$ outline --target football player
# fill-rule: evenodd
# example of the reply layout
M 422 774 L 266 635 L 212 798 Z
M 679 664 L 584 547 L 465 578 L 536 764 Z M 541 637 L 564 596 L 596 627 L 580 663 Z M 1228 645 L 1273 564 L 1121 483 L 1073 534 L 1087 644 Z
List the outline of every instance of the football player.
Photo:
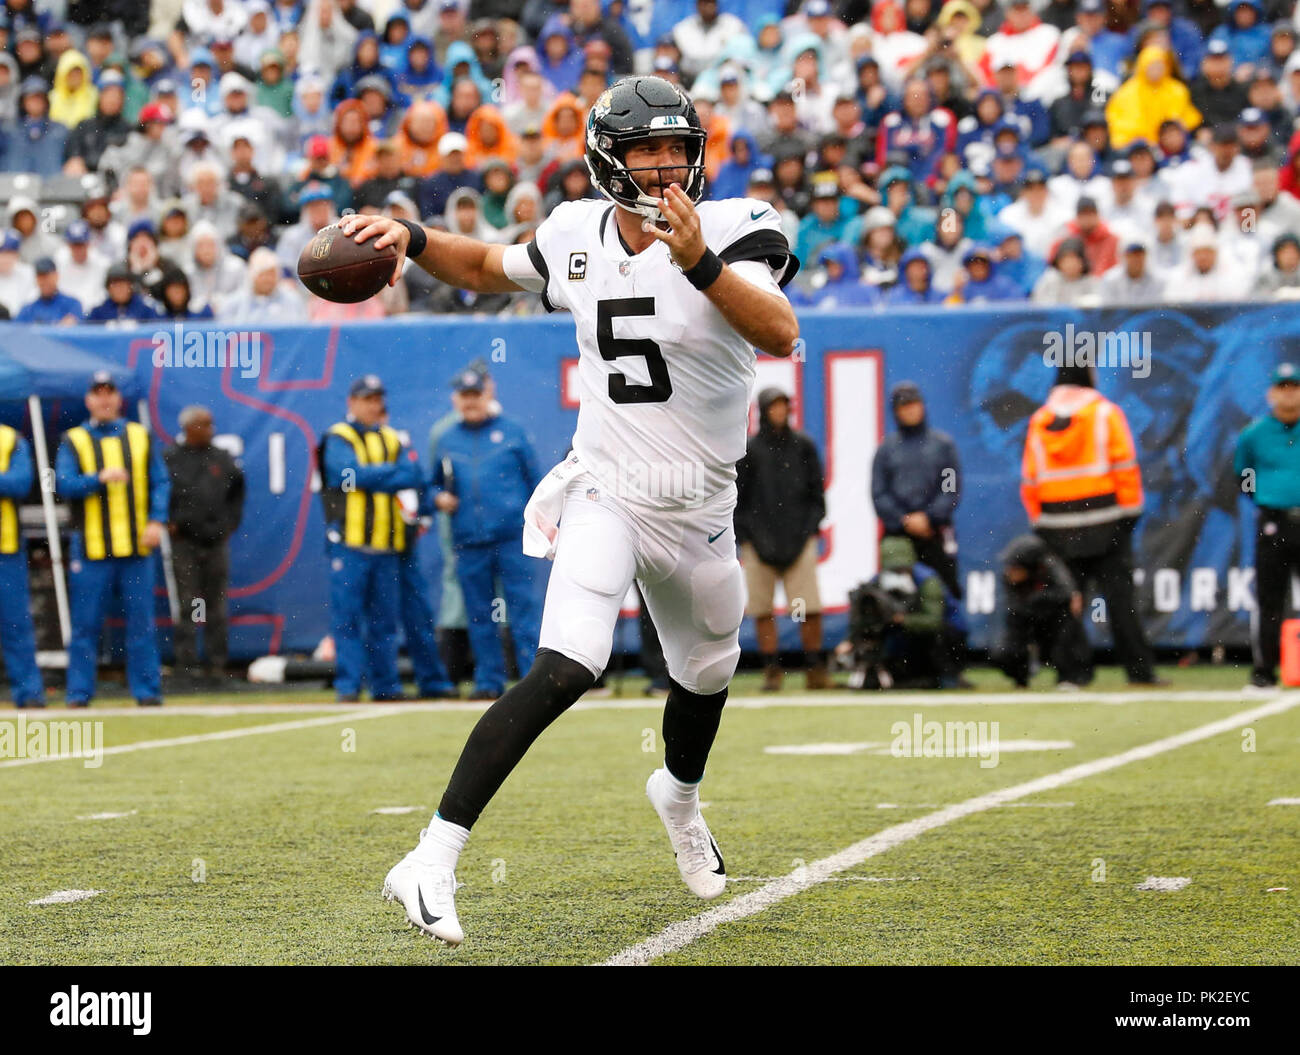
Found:
M 798 342 L 798 323 L 782 288 L 798 270 L 774 208 L 750 198 L 703 202 L 705 133 L 692 103 L 680 89 L 662 78 L 646 76 L 621 79 L 594 102 L 586 124 L 586 159 L 593 183 L 605 197 L 558 204 L 527 245 L 495 245 L 379 216 L 350 216 L 342 231 L 399 253 L 397 276 L 406 256 L 446 284 L 482 292 L 527 290 L 540 293 L 547 308 L 573 314 L 579 349 L 580 407 L 572 454 L 543 480 L 526 512 L 525 549 L 531 533 L 543 542 L 529 552 L 554 556 L 536 660 L 529 673 L 486 711 L 469 737 L 437 810 L 416 848 L 387 874 L 384 895 L 401 901 L 412 924 L 451 945 L 463 939 L 454 904 L 454 866 L 480 813 L 536 738 L 590 688 L 608 663 L 619 606 L 635 578 L 661 637 L 671 682 L 662 723 L 666 763 L 647 780 L 646 793 L 666 827 L 683 881 L 700 898 L 714 898 L 726 887 L 723 859 L 700 812 L 698 788 L 737 661 L 745 592 L 733 534 L 736 463 L 744 455 L 756 349 L 788 357 Z

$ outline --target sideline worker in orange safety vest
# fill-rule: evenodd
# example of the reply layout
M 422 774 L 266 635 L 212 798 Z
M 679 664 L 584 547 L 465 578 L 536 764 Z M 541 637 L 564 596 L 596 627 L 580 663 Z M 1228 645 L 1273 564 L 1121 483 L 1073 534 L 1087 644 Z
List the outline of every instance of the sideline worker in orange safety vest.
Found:
M 1081 591 L 1092 585 L 1105 601 L 1107 618 L 1117 654 L 1131 684 L 1155 684 L 1154 657 L 1137 614 L 1133 585 L 1132 532 L 1143 506 L 1141 477 L 1131 432 L 1122 410 L 1097 392 L 1092 367 L 1060 367 L 1046 404 L 1031 417 L 1023 456 L 1021 494 L 1028 517 L 1037 534 L 1064 560 Z

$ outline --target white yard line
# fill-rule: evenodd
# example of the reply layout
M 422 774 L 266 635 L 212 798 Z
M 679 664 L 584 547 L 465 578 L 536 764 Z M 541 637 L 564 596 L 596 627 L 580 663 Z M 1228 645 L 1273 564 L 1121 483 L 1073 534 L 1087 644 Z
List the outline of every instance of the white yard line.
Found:
M 102 893 L 102 890 L 92 890 L 70 889 L 56 891 L 42 898 L 29 901 L 28 904 L 32 906 L 43 906 L 72 903 L 92 898 Z
M 833 879 L 836 875 L 930 831 L 970 815 L 1060 787 L 1232 731 L 1257 720 L 1283 713 L 1300 705 L 1300 693 L 1291 693 L 1249 710 L 1106 757 L 1081 764 L 1016 785 L 986 793 L 876 833 L 832 855 L 801 868 L 758 889 L 688 919 L 671 924 L 655 936 L 623 950 L 604 962 L 608 966 L 645 965 L 658 957 L 678 951 L 724 924 L 754 916 L 790 897 Z
M 271 733 L 291 731 L 335 724 L 385 717 L 396 712 L 391 708 L 374 707 L 355 710 L 351 712 L 289 722 L 272 723 L 162 739 L 142 741 L 104 748 L 98 753 L 105 756 L 234 739 Z M 6 759 L 0 762 L 0 768 L 12 767 L 97 757 L 89 752 Z M 79 713 L 79 717 L 86 715 L 85 711 Z

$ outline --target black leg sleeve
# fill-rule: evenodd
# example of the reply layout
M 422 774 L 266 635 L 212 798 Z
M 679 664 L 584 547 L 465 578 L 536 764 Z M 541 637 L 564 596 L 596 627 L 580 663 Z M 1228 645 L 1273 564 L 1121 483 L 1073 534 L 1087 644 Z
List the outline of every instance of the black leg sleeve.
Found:
M 716 735 L 727 694 L 726 688 L 715 694 L 703 695 L 692 693 L 670 678 L 670 688 L 663 720 L 663 735 L 665 747 L 665 763 L 668 770 L 674 777 L 683 782 L 695 782 L 702 778 L 709 753 Z
M 538 736 L 594 684 L 595 678 L 586 667 L 553 650 L 540 649 L 528 675 L 511 688 L 484 713 L 469 736 L 438 808 L 439 817 L 469 829 Z

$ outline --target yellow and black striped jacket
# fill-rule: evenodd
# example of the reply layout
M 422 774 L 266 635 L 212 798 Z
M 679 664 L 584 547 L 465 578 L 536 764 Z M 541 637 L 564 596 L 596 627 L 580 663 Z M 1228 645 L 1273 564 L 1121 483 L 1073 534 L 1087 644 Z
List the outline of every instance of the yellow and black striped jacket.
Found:
M 134 422 L 126 422 L 121 435 L 103 435 L 84 426 L 75 427 L 65 434 L 65 441 L 74 454 L 81 473 L 86 476 L 95 475 L 105 468 L 125 468 L 130 476 L 126 481 L 109 483 L 83 497 L 73 498 L 75 526 L 83 533 L 86 559 L 93 559 L 146 556 L 152 551 L 142 543 L 149 516 L 151 483 L 150 476 L 151 439 L 146 427 Z
M 377 551 L 403 552 L 407 545 L 406 524 L 401 514 L 401 506 L 395 492 L 363 489 L 355 480 L 331 480 L 326 469 L 325 449 L 330 437 L 338 437 L 350 445 L 357 465 L 363 467 L 397 463 L 404 449 L 396 430 L 387 426 L 366 430 L 347 422 L 339 422 L 329 428 L 318 449 L 318 464 L 321 470 L 322 486 L 321 492 L 326 523 L 339 525 L 343 544 L 349 547 Z
M 22 540 L 17 508 L 18 502 L 17 497 L 7 496 L 0 496 L 0 554 L 9 555 L 17 553 L 20 549 Z M 16 429 L 6 425 L 0 425 L 0 475 L 7 474 L 13 469 L 14 454 L 24 442 Z M 31 482 L 29 462 L 25 489 L 30 489 Z

